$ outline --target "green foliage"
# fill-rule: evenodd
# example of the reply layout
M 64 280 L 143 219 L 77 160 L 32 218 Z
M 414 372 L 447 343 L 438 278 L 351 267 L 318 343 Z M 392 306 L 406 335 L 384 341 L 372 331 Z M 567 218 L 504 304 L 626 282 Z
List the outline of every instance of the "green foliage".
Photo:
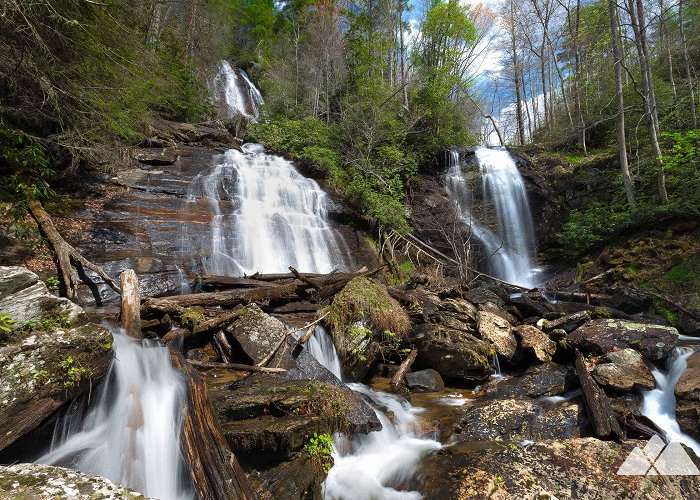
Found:
M 193 307 L 186 309 L 183 313 L 180 318 L 180 322 L 182 326 L 191 330 L 194 331 L 195 328 L 205 320 L 204 314 L 204 310 L 200 307 Z
M 4 340 L 8 338 L 13 333 L 14 329 L 15 321 L 10 317 L 8 313 L 0 313 L 0 340 Z
M 58 278 L 54 277 L 55 276 L 51 276 L 47 278 L 46 282 L 47 288 L 51 291 L 57 291 L 59 287 L 60 282 L 59 282 Z
M 68 356 L 59 362 L 59 366 L 62 371 L 62 381 L 64 388 L 70 388 L 80 383 L 83 377 L 89 377 L 93 374 L 90 369 L 80 366 L 72 356 Z
M 324 471 L 328 474 L 333 464 L 332 454 L 334 449 L 332 437 L 328 433 L 319 434 L 315 432 L 309 439 L 304 448 L 304 449 L 310 458 L 319 462 L 322 466 Z

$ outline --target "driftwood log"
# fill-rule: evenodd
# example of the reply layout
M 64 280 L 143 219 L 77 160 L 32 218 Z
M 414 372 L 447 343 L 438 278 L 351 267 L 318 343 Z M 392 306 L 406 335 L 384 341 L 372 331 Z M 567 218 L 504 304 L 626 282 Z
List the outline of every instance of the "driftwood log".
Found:
M 581 353 L 577 348 L 575 360 L 575 369 L 580 382 L 584 397 L 587 412 L 595 435 L 600 438 L 612 437 L 613 435 L 620 439 L 624 439 L 624 434 L 612 409 L 609 401 L 606 395 L 594 380 L 588 372 L 585 361 Z
M 139 340 L 143 338 L 142 333 L 140 315 L 140 295 L 138 278 L 135 272 L 131 269 L 127 269 L 120 274 L 120 283 L 122 292 L 121 299 L 121 306 L 119 318 L 121 327 L 125 330 L 126 334 L 131 337 Z
M 199 498 L 203 500 L 251 500 L 256 499 L 252 487 L 235 456 L 230 450 L 222 433 L 218 426 L 215 413 L 209 401 L 207 387 L 198 373 L 179 353 L 171 351 L 172 364 L 187 377 L 189 404 L 184 413 L 181 444 L 181 448 L 188 463 L 192 480 Z
M 29 211 L 36 222 L 42 235 L 47 242 L 53 255 L 61 280 L 66 298 L 74 300 L 77 294 L 77 288 L 80 278 L 74 265 L 80 265 L 94 272 L 109 286 L 117 293 L 121 293 L 120 289 L 112 279 L 98 266 L 94 264 L 81 255 L 74 247 L 67 243 L 56 228 L 50 216 L 45 210 L 40 202 L 35 200 L 29 203 Z
M 400 388 L 405 385 L 404 382 L 404 377 L 409 371 L 417 356 L 418 352 L 417 348 L 413 348 L 405 360 L 401 364 L 399 368 L 390 381 L 390 387 L 395 390 Z
M 283 373 L 288 370 L 281 368 L 271 368 L 253 365 L 248 365 L 236 363 L 203 362 L 194 360 L 187 360 L 192 366 L 211 369 L 217 368 L 251 372 L 270 373 Z

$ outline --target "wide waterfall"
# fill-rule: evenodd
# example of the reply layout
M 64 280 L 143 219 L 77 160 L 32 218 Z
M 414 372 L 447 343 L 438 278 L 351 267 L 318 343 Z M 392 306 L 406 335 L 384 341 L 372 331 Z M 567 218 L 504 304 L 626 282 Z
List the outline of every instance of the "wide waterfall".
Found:
M 208 274 L 236 276 L 258 272 L 287 272 L 290 265 L 302 272 L 327 273 L 335 269 L 348 269 L 353 266 L 349 249 L 344 239 L 329 223 L 327 213 L 329 202 L 327 195 L 315 181 L 300 174 L 292 163 L 279 156 L 266 154 L 262 146 L 255 144 L 245 144 L 242 152 L 234 149 L 228 150 L 221 158 L 220 163 L 195 178 L 190 185 L 188 196 L 189 203 L 194 204 L 203 200 L 208 203 L 214 214 L 211 224 L 210 248 L 199 249 L 204 256 L 204 269 Z
M 641 413 L 652 421 L 663 433 L 668 442 L 680 442 L 692 449 L 699 458 L 700 456 L 700 444 L 690 436 L 682 432 L 676 419 L 676 401 L 674 391 L 683 373 L 687 367 L 687 359 L 696 351 L 691 347 L 677 347 L 669 357 L 667 368 L 665 372 L 655 367 L 652 372 L 656 382 L 656 388 L 648 391 L 643 391 L 644 401 Z
M 146 340 L 138 342 L 129 338 L 121 331 L 115 329 L 113 347 L 115 356 L 108 374 L 95 399 L 86 409 L 76 402 L 56 426 L 50 451 L 35 462 L 77 469 L 86 473 L 105 477 L 150 497 L 165 500 L 182 500 L 194 498 L 189 479 L 184 472 L 185 466 L 179 443 L 183 412 L 187 404 L 186 384 L 182 376 L 170 363 L 169 349 L 155 342 Z
M 477 199 L 472 193 L 474 188 L 463 170 L 457 151 L 450 151 L 448 157 L 448 169 L 445 176 L 445 186 L 450 196 L 454 201 L 464 222 L 469 225 L 483 247 L 490 274 L 505 281 L 533 288 L 537 283 L 537 271 L 534 266 L 536 245 L 532 218 L 524 182 L 513 159 L 505 148 L 492 148 L 480 147 L 474 152 L 478 161 L 481 180 L 479 201 L 486 218 L 482 220 L 476 217 L 474 207 Z
M 212 89 L 212 93 L 216 102 L 222 103 L 223 113 L 223 118 L 232 118 L 236 116 L 242 116 L 253 121 L 257 120 L 259 113 L 258 107 L 264 102 L 261 93 L 250 80 L 244 70 L 237 68 L 233 68 L 228 61 L 223 60 L 219 64 L 219 71 L 212 81 L 211 85 Z
M 422 457 L 430 452 L 441 448 L 441 444 L 435 440 L 417 437 L 417 417 L 423 409 L 413 407 L 406 401 L 394 395 L 375 391 L 362 384 L 349 382 L 348 387 L 362 394 L 372 402 L 375 412 L 382 425 L 382 429 L 365 435 L 359 433 L 350 439 L 340 434 L 334 436 L 335 445 L 333 455 L 334 465 L 329 472 L 323 488 L 324 498 L 328 500 L 362 500 L 366 499 L 397 500 L 412 500 L 422 498 L 418 492 L 397 490 L 396 487 L 403 485 L 414 475 Z M 341 378 L 340 363 L 330 335 L 319 326 L 307 345 L 310 353 L 324 366 Z M 390 413 L 394 418 L 389 418 L 386 413 Z

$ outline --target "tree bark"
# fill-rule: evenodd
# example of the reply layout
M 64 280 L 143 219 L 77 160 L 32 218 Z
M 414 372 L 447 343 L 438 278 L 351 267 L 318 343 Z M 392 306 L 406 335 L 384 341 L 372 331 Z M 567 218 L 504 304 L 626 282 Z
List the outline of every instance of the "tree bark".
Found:
M 596 436 L 600 438 L 608 437 L 615 435 L 620 439 L 624 439 L 623 433 L 606 395 L 589 374 L 584 360 L 582 354 L 576 349 L 575 369 L 579 379 L 584 396 L 586 407 L 590 422 Z
M 178 353 L 171 351 L 171 360 L 176 369 L 182 372 L 187 379 L 189 403 L 184 412 L 181 439 L 181 449 L 189 465 L 189 471 L 199 498 L 203 500 L 252 500 L 256 498 L 252 487 L 235 456 L 230 450 L 218 425 L 215 413 L 209 401 L 207 387 L 198 372 Z
M 72 263 L 76 263 L 96 273 L 108 286 L 121 295 L 119 287 L 100 267 L 87 260 L 73 247 L 65 241 L 56 228 L 51 218 L 37 199 L 29 203 L 29 209 L 30 213 L 38 225 L 41 233 L 47 242 L 52 253 L 59 273 L 61 277 L 64 295 L 70 300 L 75 300 L 77 293 L 77 287 L 80 280 Z
M 399 368 L 390 381 L 390 385 L 393 389 L 397 389 L 404 385 L 404 377 L 409 371 L 417 356 L 418 350 L 415 348 L 413 348 L 405 360 L 401 364 Z
M 685 32 L 685 23 L 683 17 L 683 0 L 679 0 L 679 27 L 683 48 L 684 58 L 686 77 L 688 85 L 690 105 L 690 112 L 693 129 L 697 129 L 698 125 L 694 91 L 693 76 L 691 70 L 687 38 Z
M 133 269 L 127 269 L 120 274 L 120 282 L 122 294 L 121 296 L 120 325 L 125 331 L 127 335 L 138 340 L 143 338 L 141 326 L 140 313 L 140 294 L 138 277 Z
M 635 201 L 634 188 L 630 173 L 626 147 L 625 113 L 622 74 L 622 52 L 620 48 L 618 14 L 616 0 L 608 0 L 609 13 L 611 30 L 611 42 L 613 51 L 618 113 L 618 124 L 617 131 L 619 158 L 628 205 L 635 206 Z

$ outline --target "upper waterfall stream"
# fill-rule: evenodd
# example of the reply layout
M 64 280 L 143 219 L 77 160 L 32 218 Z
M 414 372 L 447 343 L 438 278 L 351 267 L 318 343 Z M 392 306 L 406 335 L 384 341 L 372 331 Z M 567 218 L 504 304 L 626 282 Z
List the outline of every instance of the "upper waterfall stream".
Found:
M 489 272 L 496 277 L 512 283 L 528 287 L 536 286 L 538 271 L 535 267 L 535 243 L 534 228 L 524 181 L 512 157 L 505 148 L 494 148 L 478 147 L 474 153 L 478 161 L 481 180 L 480 187 L 480 202 L 494 220 L 479 220 L 474 214 L 475 197 L 467 175 L 464 171 L 457 151 L 451 150 L 448 154 L 448 169 L 445 175 L 445 185 L 449 195 L 454 201 L 462 218 L 483 246 L 488 264 Z

